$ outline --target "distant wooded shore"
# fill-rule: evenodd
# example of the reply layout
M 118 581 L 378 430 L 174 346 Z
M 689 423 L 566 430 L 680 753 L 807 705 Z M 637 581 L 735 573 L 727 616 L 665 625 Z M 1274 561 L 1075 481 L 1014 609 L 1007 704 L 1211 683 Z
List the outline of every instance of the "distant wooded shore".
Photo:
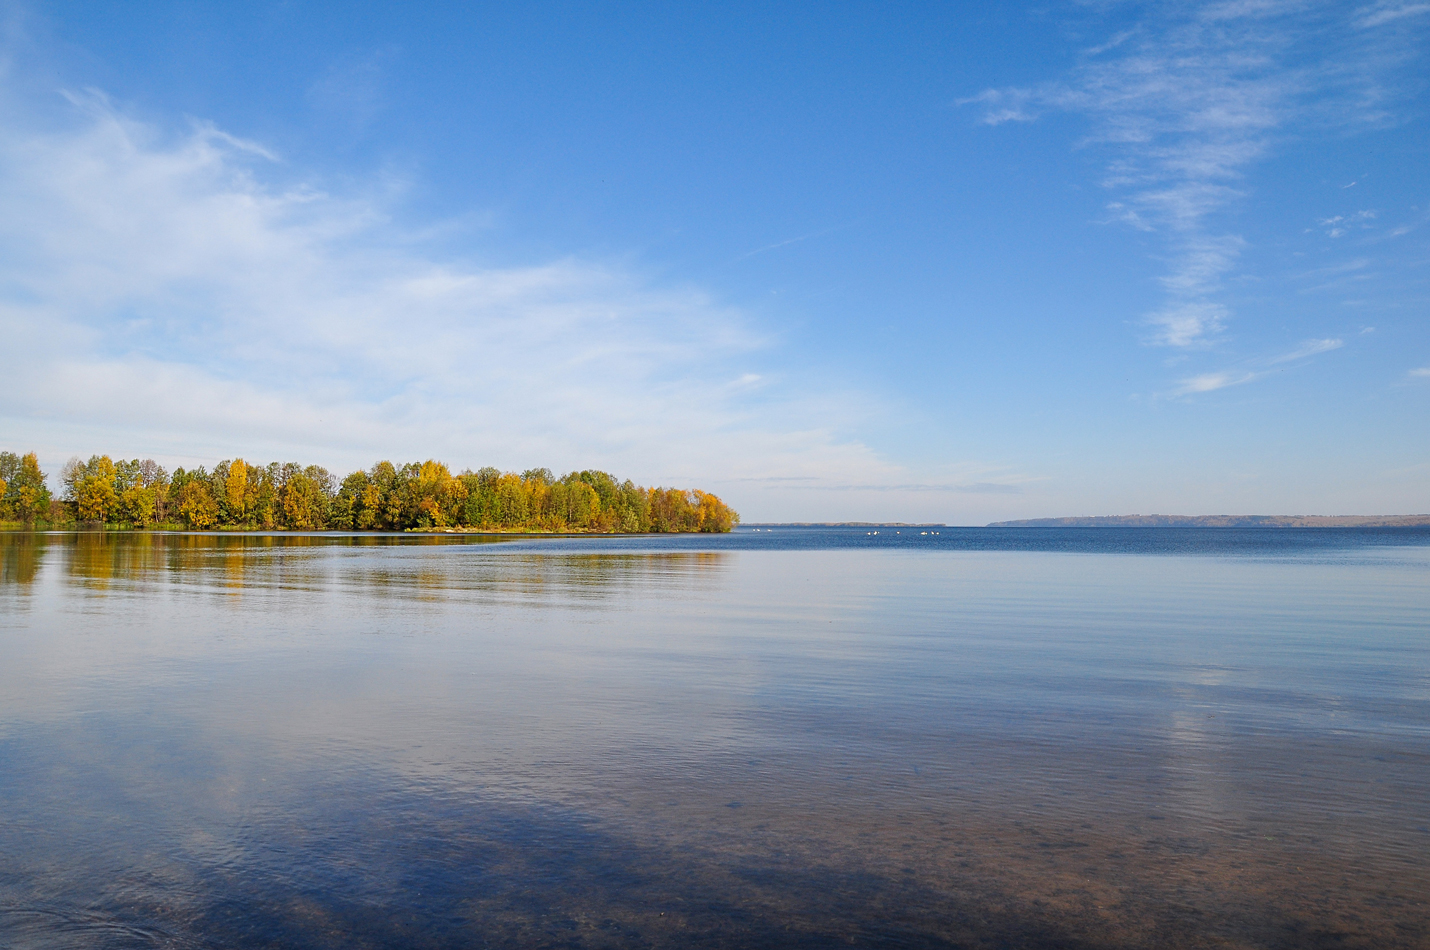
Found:
M 1195 516 L 1154 515 L 1137 515 L 1049 518 L 1011 521 L 992 523 L 987 527 L 1286 527 L 1397 527 L 1430 526 L 1430 514 L 1370 516 L 1264 515 L 1217 515 Z
M 825 527 L 884 527 L 897 528 L 910 527 L 937 528 L 948 527 L 943 523 L 919 523 L 852 521 L 844 522 L 759 522 L 743 523 L 743 527 L 754 528 Z
M 1430 526 L 1430 514 L 1422 515 L 1349 516 L 1273 515 L 1214 515 L 1206 516 L 1150 515 L 1100 516 L 1032 519 L 991 523 L 983 527 L 993 528 L 1016 527 L 1387 527 Z M 818 527 L 879 528 L 950 528 L 946 523 L 918 523 L 850 521 L 846 522 L 764 522 L 743 524 L 745 528 L 769 530 L 780 528 Z M 951 526 L 970 528 L 978 526 Z
M 445 464 L 432 460 L 396 465 L 385 460 L 340 479 L 320 466 L 291 463 L 251 464 L 240 458 L 170 473 L 152 459 L 114 460 L 106 455 L 68 461 L 60 472 L 61 495 L 53 497 L 35 454 L 0 453 L 0 522 L 27 527 L 105 526 L 110 528 L 213 530 L 451 530 L 500 533 L 721 533 L 730 531 L 740 516 L 713 494 L 697 489 L 647 488 L 598 470 L 574 471 L 558 478 L 546 467 L 515 473 L 489 467 L 452 474 Z

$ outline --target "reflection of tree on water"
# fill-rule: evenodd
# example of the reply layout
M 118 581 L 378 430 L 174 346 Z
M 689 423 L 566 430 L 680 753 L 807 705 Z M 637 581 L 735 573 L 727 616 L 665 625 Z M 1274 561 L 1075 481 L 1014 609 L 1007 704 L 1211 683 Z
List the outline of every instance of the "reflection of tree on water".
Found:
M 114 584 L 176 584 L 192 591 L 239 593 L 245 590 L 346 591 L 357 597 L 376 595 L 432 601 L 457 600 L 539 602 L 574 600 L 588 603 L 636 589 L 705 589 L 716 583 L 730 555 L 722 552 L 616 553 L 545 552 L 507 549 L 504 543 L 441 537 L 115 533 L 94 531 L 52 536 L 49 541 L 64 551 L 65 575 L 85 585 L 102 589 Z M 6 546 L 7 580 L 12 558 L 18 563 L 22 555 Z
M 47 536 L 28 532 L 6 532 L 0 535 L 0 584 L 6 585 L 15 584 L 29 586 L 38 573 L 45 551 Z
M 434 558 L 424 552 L 416 557 L 402 556 L 354 564 L 338 570 L 334 581 L 357 594 L 434 601 L 514 602 L 560 606 L 562 602 L 594 603 L 637 590 L 678 590 L 709 589 L 716 585 L 730 555 L 723 552 L 621 553 L 577 554 L 492 551 L 478 553 L 455 550 Z
M 68 577 L 86 585 L 104 589 L 115 583 L 125 584 L 146 579 L 162 573 L 167 546 L 163 536 L 146 533 L 118 534 L 102 531 L 83 531 L 72 534 L 51 535 L 51 543 L 62 553 Z

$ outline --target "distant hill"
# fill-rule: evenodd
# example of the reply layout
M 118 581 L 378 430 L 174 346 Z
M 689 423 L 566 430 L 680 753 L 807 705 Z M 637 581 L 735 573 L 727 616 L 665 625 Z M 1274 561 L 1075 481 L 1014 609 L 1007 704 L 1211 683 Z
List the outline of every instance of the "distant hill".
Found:
M 742 523 L 742 527 L 749 528 L 802 527 L 890 527 L 894 528 L 911 527 L 948 527 L 942 523 L 867 522 L 797 522 L 757 523 Z
M 1430 514 L 1370 516 L 1264 515 L 1215 515 L 1195 516 L 1154 514 L 1111 516 L 1047 518 L 992 523 L 987 527 L 1289 527 L 1385 527 L 1430 526 Z

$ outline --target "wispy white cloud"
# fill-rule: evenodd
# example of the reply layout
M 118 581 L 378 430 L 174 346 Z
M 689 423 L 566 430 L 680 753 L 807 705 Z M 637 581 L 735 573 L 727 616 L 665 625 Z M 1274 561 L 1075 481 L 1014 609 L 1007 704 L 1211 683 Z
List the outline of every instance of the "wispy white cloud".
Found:
M 1202 374 L 1182 380 L 1180 386 L 1173 392 L 1173 396 L 1179 396 L 1206 393 L 1247 383 L 1259 378 L 1261 374 L 1250 372 L 1221 371 Z
M 1148 342 L 1175 347 L 1202 347 L 1215 340 L 1232 316 L 1218 298 L 1245 244 L 1220 218 L 1246 194 L 1244 175 L 1299 123 L 1358 125 L 1384 116 L 1387 95 L 1376 72 L 1386 63 L 1369 34 L 1353 41 L 1334 38 L 1420 12 L 1428 4 L 1382 4 L 1356 11 L 1322 0 L 1233 0 L 1225 2 L 1150 7 L 1137 25 L 1083 51 L 1080 62 L 1064 80 L 1034 86 L 988 89 L 960 103 L 981 108 L 981 121 L 990 125 L 1032 121 L 1049 111 L 1079 112 L 1093 120 L 1084 144 L 1106 157 L 1102 184 L 1117 195 L 1108 205 L 1112 219 L 1165 237 L 1171 263 L 1162 280 L 1168 299 L 1145 319 L 1154 330 Z M 1329 224 L 1334 237 L 1342 235 L 1349 224 Z
M 1267 376 L 1272 372 L 1269 368 L 1305 359 L 1340 348 L 1344 345 L 1344 341 L 1336 338 L 1308 339 L 1289 352 L 1244 364 L 1241 368 L 1223 370 L 1205 373 L 1183 379 L 1169 395 L 1173 398 L 1206 393 L 1254 382 Z
M 827 228 L 822 230 L 775 242 L 755 249 L 735 257 L 736 262 L 777 249 L 795 244 L 830 233 L 831 229 Z
M 1305 341 L 1293 351 L 1271 358 L 1267 362 L 1272 365 L 1299 360 L 1340 348 L 1345 344 L 1341 339 L 1328 338 L 1326 339 L 1314 339 Z
M 1171 304 L 1164 309 L 1148 316 L 1145 322 L 1156 330 L 1155 342 L 1177 347 L 1188 347 L 1204 344 L 1209 338 L 1223 329 L 1227 311 L 1223 305 L 1201 301 L 1184 301 Z
M 1401 2 L 1386 2 L 1362 9 L 1358 23 L 1363 28 L 1374 28 L 1407 17 L 1422 15 L 1430 13 L 1430 3 L 1418 2 L 1407 3 Z
M 1408 375 L 1413 378 L 1430 378 L 1430 366 L 1411 369 Z
M 295 177 L 268 149 L 201 122 L 174 136 L 128 117 L 97 93 L 71 94 L 69 116 L 30 123 L 12 102 L 0 128 L 0 321 L 9 351 L 26 357 L 7 362 L 7 396 L 0 415 L 9 436 L 70 451 L 108 450 L 204 459 L 240 454 L 311 459 L 340 467 L 371 463 L 376 457 L 442 457 L 456 465 L 599 465 L 651 481 L 697 478 L 708 484 L 750 475 L 818 476 L 862 484 L 903 484 L 910 473 L 881 458 L 838 426 L 871 412 L 866 395 L 832 389 L 795 394 L 770 384 L 758 369 L 775 344 L 743 315 L 697 287 L 650 279 L 626 263 L 571 257 L 500 267 L 438 253 L 403 230 L 387 194 L 336 194 L 316 184 L 274 185 L 269 169 Z
M 1208 231 L 1207 218 L 1242 195 L 1238 182 L 1245 168 L 1264 154 L 1298 92 L 1299 78 L 1275 65 L 1276 44 L 1259 35 L 1266 12 L 1261 4 L 1220 4 L 1179 22 L 1150 22 L 1118 44 L 1104 44 L 1089 51 L 1068 81 L 1030 89 L 989 90 L 969 101 L 985 106 L 984 121 L 1030 120 L 1049 108 L 1090 114 L 1095 123 L 1086 143 L 1105 149 L 1109 158 L 1103 184 L 1120 195 L 1110 206 L 1114 216 L 1142 230 L 1166 233 L 1173 256 L 1171 268 L 1162 280 L 1170 299 L 1146 320 L 1158 330 L 1151 341 L 1177 347 L 1203 345 L 1224 328 L 1228 310 L 1211 299 L 1237 258 L 1242 241 L 1234 235 Z
M 1366 230 L 1373 227 L 1373 223 L 1378 216 L 1378 212 L 1374 210 L 1362 210 L 1357 212 L 1344 215 L 1335 215 L 1319 219 L 1316 224 L 1324 229 L 1327 236 L 1333 238 L 1338 238 L 1347 234 L 1350 229 Z
M 1036 120 L 1042 112 L 1033 105 L 1047 101 L 1045 97 L 1039 90 L 1011 88 L 985 90 L 977 95 L 956 100 L 958 106 L 978 104 L 985 106 L 981 121 L 985 124 L 996 126 L 1008 122 L 1027 122 Z

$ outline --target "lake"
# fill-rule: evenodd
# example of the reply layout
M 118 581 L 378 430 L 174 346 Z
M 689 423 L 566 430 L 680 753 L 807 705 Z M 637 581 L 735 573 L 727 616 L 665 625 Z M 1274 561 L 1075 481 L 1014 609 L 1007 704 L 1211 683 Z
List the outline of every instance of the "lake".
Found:
M 501 540 L 453 536 L 235 535 L 112 533 L 0 533 L 0 945 L 7 948 L 272 947 L 1427 947 L 1430 939 L 1430 529 L 1024 529 L 743 527 L 728 536 Z

